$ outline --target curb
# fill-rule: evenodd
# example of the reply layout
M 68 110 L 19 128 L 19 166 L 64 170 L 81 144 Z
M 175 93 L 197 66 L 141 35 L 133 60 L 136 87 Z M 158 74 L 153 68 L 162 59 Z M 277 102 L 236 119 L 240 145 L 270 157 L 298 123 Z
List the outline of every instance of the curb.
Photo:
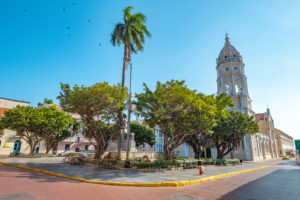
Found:
M 109 185 L 122 186 L 126 186 L 147 187 L 173 187 L 189 185 L 195 184 L 212 180 L 218 179 L 229 176 L 245 173 L 259 170 L 268 168 L 271 166 L 268 166 L 257 168 L 246 170 L 240 171 L 224 174 L 213 176 L 208 177 L 195 180 L 184 181 L 170 182 L 147 183 L 140 183 L 120 182 L 113 182 L 97 181 L 80 178 L 76 177 L 68 176 L 63 174 L 46 171 L 34 168 L 27 167 L 25 166 L 12 164 L 10 163 L 0 162 L 0 164 L 11 166 L 32 171 L 44 174 L 58 177 L 65 178 L 82 182 L 97 184 Z

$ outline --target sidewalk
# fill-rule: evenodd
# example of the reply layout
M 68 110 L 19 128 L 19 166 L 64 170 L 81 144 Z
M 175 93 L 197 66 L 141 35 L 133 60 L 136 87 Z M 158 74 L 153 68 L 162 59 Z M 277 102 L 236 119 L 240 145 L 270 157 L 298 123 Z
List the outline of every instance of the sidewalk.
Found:
M 179 181 L 196 180 L 201 178 L 234 172 L 257 168 L 261 167 L 266 166 L 266 164 L 256 163 L 244 163 L 241 165 L 230 166 L 232 165 L 224 166 L 204 166 L 204 174 L 200 176 L 198 169 L 174 170 L 167 170 L 156 172 L 142 172 L 134 171 L 112 170 L 97 168 L 96 167 L 84 166 L 71 165 L 62 163 L 63 158 L 50 157 L 48 158 L 14 158 L 0 159 L 0 161 L 26 166 L 43 170 L 62 174 L 74 177 L 82 178 L 90 180 L 104 181 L 109 182 L 119 182 L 142 183 L 172 182 Z

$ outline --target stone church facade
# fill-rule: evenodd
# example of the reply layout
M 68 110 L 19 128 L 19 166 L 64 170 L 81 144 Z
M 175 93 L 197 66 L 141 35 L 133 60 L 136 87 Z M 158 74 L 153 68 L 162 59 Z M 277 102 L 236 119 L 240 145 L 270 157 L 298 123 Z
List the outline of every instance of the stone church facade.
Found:
M 254 160 L 273 159 L 279 157 L 278 142 L 278 137 L 275 137 L 275 132 L 274 121 L 268 108 L 266 112 L 262 113 L 256 113 L 252 110 L 251 101 L 248 89 L 247 78 L 245 74 L 245 65 L 242 56 L 230 42 L 227 34 L 225 38 L 225 43 L 216 61 L 217 63 L 216 69 L 217 71 L 217 94 L 225 93 L 231 97 L 235 107 L 229 109 L 243 113 L 253 117 L 258 123 L 260 132 L 252 135 L 246 135 L 240 147 L 229 155 L 226 157 L 235 157 L 244 160 Z

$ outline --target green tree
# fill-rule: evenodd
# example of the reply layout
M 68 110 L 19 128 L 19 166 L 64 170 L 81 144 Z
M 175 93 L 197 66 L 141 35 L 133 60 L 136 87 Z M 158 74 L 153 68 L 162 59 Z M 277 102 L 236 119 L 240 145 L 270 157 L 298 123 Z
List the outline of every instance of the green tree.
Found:
M 43 104 L 47 104 L 52 105 L 53 103 L 54 102 L 50 99 L 45 98 L 43 103 L 39 102 L 38 105 L 38 106 L 42 106 Z
M 230 111 L 228 115 L 220 120 L 217 124 L 218 125 L 213 128 L 214 133 L 213 134 L 213 138 L 214 145 L 217 151 L 217 158 L 223 158 L 229 153 L 233 150 L 237 149 L 241 144 L 245 135 L 257 133 L 259 129 L 257 122 L 251 117 L 247 115 L 243 114 L 239 112 Z
M 136 146 L 138 146 L 144 143 L 146 143 L 150 145 L 154 145 L 155 143 L 155 134 L 153 129 L 135 122 L 131 122 L 130 127 L 131 133 L 132 131 L 135 135 L 134 136 L 136 144 Z
M 145 40 L 145 36 L 151 37 L 151 35 L 147 28 L 146 23 L 146 17 L 144 14 L 140 13 L 131 14 L 132 7 L 128 7 L 123 10 L 123 22 L 117 23 L 111 35 L 111 42 L 114 46 L 123 44 L 124 46 L 123 64 L 122 73 L 122 79 L 121 86 L 124 87 L 125 85 L 125 73 L 128 63 L 131 63 L 131 55 L 133 51 L 136 55 L 138 51 L 142 51 L 144 47 Z M 121 128 L 118 131 L 118 145 L 117 149 L 118 153 L 118 159 L 120 159 L 121 153 L 120 155 L 121 149 Z M 117 123 L 119 127 L 123 127 L 125 122 L 121 120 L 123 118 L 122 109 L 119 112 L 119 119 Z
M 57 149 L 58 143 L 62 141 L 79 133 L 81 126 L 81 122 L 79 121 L 73 120 L 73 123 L 72 121 L 70 125 L 69 123 L 69 127 L 72 126 L 73 126 L 73 131 L 71 132 L 70 133 L 69 128 L 59 132 L 57 134 L 56 133 L 52 139 L 51 137 L 51 142 L 50 140 L 51 145 L 50 149 L 54 150 Z
M 70 115 L 66 114 L 63 112 L 57 110 L 56 106 L 51 106 L 48 108 L 46 107 L 40 108 L 40 112 L 44 113 L 43 114 L 43 125 L 45 129 L 42 135 L 45 141 L 46 153 L 48 154 L 50 150 L 54 147 L 61 141 L 78 133 L 78 132 L 80 128 L 80 122 L 78 122 L 74 121 Z M 72 125 L 73 127 L 73 131 L 69 133 L 68 128 Z
M 136 55 L 137 51 L 142 51 L 144 47 L 143 47 L 145 40 L 145 36 L 151 37 L 151 35 L 147 28 L 145 24 L 147 19 L 145 15 L 141 13 L 130 14 L 133 7 L 128 7 L 123 10 L 123 22 L 117 23 L 111 35 L 111 42 L 114 46 L 123 44 L 124 46 L 123 66 L 122 73 L 122 84 L 121 84 L 124 88 L 125 82 L 125 74 L 126 66 L 130 61 L 131 63 L 131 54 L 133 51 Z
M 213 145 L 212 141 L 212 137 L 211 133 L 207 132 L 208 133 L 201 133 L 196 135 L 192 135 L 188 137 L 187 136 L 186 143 L 188 144 L 192 147 L 195 154 L 195 159 L 200 159 L 202 154 L 205 150 Z
M 35 150 L 39 143 L 43 138 L 42 138 L 45 128 L 44 124 L 45 124 L 43 117 L 43 114 L 39 109 L 28 106 L 27 107 L 17 106 L 18 107 L 12 109 L 5 112 L 5 116 L 1 121 L 2 127 L 8 129 L 15 131 L 16 131 L 19 136 L 27 142 L 30 148 L 30 154 L 33 154 Z
M 72 89 L 68 84 L 61 84 L 61 90 L 60 94 L 57 98 L 60 100 L 60 104 L 64 110 L 70 112 L 74 113 L 78 113 L 81 117 L 82 123 L 82 132 L 86 137 L 95 141 L 94 148 L 95 146 L 95 158 L 100 158 L 103 153 L 104 153 L 109 142 L 116 134 L 116 130 L 120 128 L 116 122 L 119 118 L 118 114 L 120 110 L 124 110 L 126 106 L 125 101 L 127 98 L 127 89 L 119 85 L 115 86 L 111 86 L 106 82 L 98 83 L 91 86 L 79 86 L 75 85 Z
M 195 158 L 198 159 L 201 157 L 203 151 L 212 146 L 213 146 L 213 131 L 209 130 L 208 131 L 198 134 L 189 136 L 186 140 L 187 144 L 188 144 L 192 147 L 195 154 Z M 214 95 L 214 98 L 216 109 L 215 121 L 217 122 L 223 118 L 227 116 L 228 116 L 229 112 L 226 108 L 234 106 L 230 96 L 228 96 L 224 93 L 220 95 L 215 97 Z
M 164 158 L 168 160 L 172 159 L 174 149 L 184 142 L 188 136 L 197 134 L 209 130 L 215 123 L 215 115 L 216 109 L 213 96 L 206 96 L 190 89 L 186 86 L 184 81 L 177 81 L 171 80 L 163 84 L 157 81 L 157 83 L 155 91 L 151 91 L 144 83 L 144 93 L 136 94 L 137 102 L 137 106 L 138 114 L 142 116 L 147 124 L 152 128 L 157 127 L 164 135 Z

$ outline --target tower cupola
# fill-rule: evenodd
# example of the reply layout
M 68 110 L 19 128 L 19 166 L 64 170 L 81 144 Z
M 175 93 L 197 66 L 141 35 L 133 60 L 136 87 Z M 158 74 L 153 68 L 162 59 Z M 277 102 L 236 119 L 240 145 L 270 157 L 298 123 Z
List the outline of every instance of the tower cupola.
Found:
M 252 110 L 251 105 L 251 101 L 248 92 L 247 82 L 247 78 L 244 72 L 244 65 L 241 54 L 237 51 L 235 47 L 230 43 L 228 35 L 226 34 L 224 46 L 220 52 L 218 57 L 216 60 L 217 67 L 216 67 L 218 75 L 217 82 L 218 91 L 217 94 L 225 93 L 231 97 L 235 105 L 235 107 L 231 109 L 247 114 L 251 114 Z

